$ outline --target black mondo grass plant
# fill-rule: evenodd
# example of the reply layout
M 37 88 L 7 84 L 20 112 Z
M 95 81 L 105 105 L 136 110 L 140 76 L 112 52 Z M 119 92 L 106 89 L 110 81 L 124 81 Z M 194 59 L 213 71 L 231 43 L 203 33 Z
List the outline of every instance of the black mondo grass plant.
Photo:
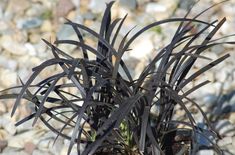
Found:
M 57 134 L 56 140 L 60 136 L 70 141 L 68 149 L 68 155 L 76 147 L 78 155 L 107 154 L 113 154 L 134 155 L 145 154 L 153 155 L 164 154 L 168 155 L 175 154 L 196 154 L 199 150 L 206 149 L 212 149 L 218 154 L 222 154 L 221 150 L 217 145 L 215 141 L 220 138 L 219 134 L 215 131 L 201 108 L 189 95 L 199 88 L 210 82 L 207 80 L 202 82 L 189 89 L 185 90 L 186 86 L 202 74 L 229 57 L 229 53 L 215 60 L 213 60 L 203 67 L 191 73 L 192 68 L 198 59 L 211 60 L 201 54 L 210 48 L 223 44 L 234 44 L 235 42 L 222 41 L 229 35 L 221 38 L 212 39 L 227 19 L 205 22 L 197 18 L 214 6 L 212 6 L 192 18 L 188 17 L 189 12 L 183 18 L 171 18 L 155 22 L 143 28 L 130 37 L 128 32 L 118 44 L 118 49 L 113 46 L 117 44 L 117 37 L 127 16 L 121 19 L 111 20 L 111 8 L 114 2 L 107 4 L 103 17 L 99 33 L 83 25 L 68 20 L 66 24 L 70 25 L 76 34 L 78 39 L 76 40 L 57 40 L 53 43 L 43 40 L 51 50 L 54 57 L 40 64 L 32 69 L 33 73 L 25 83 L 21 80 L 21 85 L 1 91 L 0 99 L 16 99 L 11 115 L 13 116 L 17 108 L 20 104 L 22 100 L 26 100 L 35 106 L 32 114 L 16 123 L 17 126 L 33 118 L 33 125 L 40 119 L 49 129 Z M 131 52 L 129 47 L 141 34 L 150 29 L 168 23 L 177 23 L 178 27 L 169 44 L 156 53 L 154 57 L 141 73 L 137 79 L 133 79 L 122 57 L 127 52 Z M 201 112 L 206 122 L 207 128 L 200 128 L 197 124 L 193 115 L 185 104 L 190 103 Z M 77 47 L 82 53 L 83 57 L 79 58 L 72 57 L 57 47 L 61 44 L 66 44 Z M 62 72 L 51 73 L 50 76 L 35 84 L 35 80 L 38 76 L 44 70 L 52 66 L 56 66 L 60 68 Z M 173 119 L 176 104 L 185 111 L 187 120 L 183 121 Z M 87 33 L 97 40 L 97 48 L 93 47 L 85 42 L 83 37 L 83 33 Z M 209 142 L 208 145 L 199 145 L 198 134 Z M 89 58 L 89 52 L 94 54 L 96 59 Z M 6 93 L 10 90 L 19 90 L 18 93 Z M 199 30 L 196 32 L 191 32 L 195 27 Z M 153 114 L 152 110 L 157 107 L 157 111 Z M 199 38 L 202 40 L 199 44 L 196 43 Z M 52 121 L 56 122 L 57 126 L 53 125 Z M 119 72 L 121 68 L 124 72 Z M 183 124 L 185 127 L 178 126 Z

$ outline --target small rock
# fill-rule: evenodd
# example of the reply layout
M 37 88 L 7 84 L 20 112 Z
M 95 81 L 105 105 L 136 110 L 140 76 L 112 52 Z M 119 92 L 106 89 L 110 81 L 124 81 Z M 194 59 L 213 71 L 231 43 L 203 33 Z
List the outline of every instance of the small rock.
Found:
M 34 127 L 32 127 L 33 121 L 33 119 L 31 119 L 18 126 L 16 128 L 18 134 L 26 131 L 32 130 Z
M 26 142 L 30 141 L 34 143 L 34 144 L 38 144 L 38 143 L 40 139 L 44 134 L 44 131 L 36 130 L 31 130 L 20 134 L 18 134 L 8 140 L 8 146 L 18 148 L 24 148 Z
M 6 129 L 0 129 L 0 140 L 4 140 L 8 138 L 9 136 L 9 134 L 4 130 Z
M 214 105 L 218 100 L 218 96 L 217 96 L 213 94 L 208 94 L 206 95 L 202 98 L 202 100 L 203 104 L 208 107 L 210 107 Z M 201 103 L 200 101 L 199 103 Z
M 28 80 L 29 76 L 30 76 L 31 72 L 29 69 L 25 68 L 23 68 L 21 67 L 18 72 L 18 76 L 24 81 Z
M 95 19 L 95 15 L 91 12 L 86 12 L 88 13 L 85 13 L 81 16 L 86 20 L 94 20 Z
M 196 155 L 214 155 L 214 151 L 212 150 L 201 150 L 197 152 Z
M 60 40 L 64 39 L 73 40 L 77 40 L 77 36 L 73 29 L 69 26 L 67 25 L 66 25 L 62 26 L 62 27 L 58 33 L 58 39 L 62 39 Z M 65 51 L 67 53 L 71 53 L 76 47 L 76 46 L 69 44 L 60 44 L 58 47 L 63 51 Z
M 68 147 L 70 142 L 68 140 L 64 140 L 66 141 L 64 146 L 62 147 L 62 151 L 61 149 L 60 155 L 64 155 L 67 154 L 68 150 Z M 76 147 L 78 146 L 74 147 L 73 147 L 70 155 L 77 155 L 77 148 Z M 85 144 L 81 144 L 80 152 L 81 150 L 81 153 L 84 149 L 85 148 Z
M 12 71 L 15 71 L 17 67 L 17 62 L 13 59 L 5 57 L 2 55 L 0 55 L 0 66 L 4 68 L 8 69 Z
M 0 102 L 0 115 L 2 115 L 7 112 L 7 107 L 5 103 L 4 102 Z
M 8 36 L 4 35 L 0 40 L 0 45 L 7 51 L 15 55 L 22 55 L 26 54 L 27 50 L 22 44 L 16 41 L 10 36 L 6 35 Z
M 1 119 L 0 122 L 1 126 L 11 135 L 14 135 L 16 132 L 16 128 L 14 124 L 11 120 L 3 119 Z
M 177 6 L 177 2 L 178 0 L 173 1 L 169 0 L 163 0 L 165 1 L 155 2 L 151 2 L 146 5 L 145 11 L 150 14 L 154 16 L 157 20 L 165 19 L 170 17 Z
M 120 0 L 120 4 L 124 7 L 126 7 L 133 10 L 136 9 L 137 5 L 137 1 L 135 0 Z
M 211 49 L 212 52 L 218 55 L 220 55 L 224 53 L 225 53 L 226 49 L 225 51 L 225 47 L 221 46 L 213 46 Z
M 81 0 L 71 0 L 71 2 L 77 7 L 75 8 L 79 8 L 81 2 L 79 1 Z
M 194 0 L 190 0 L 184 1 L 185 0 L 180 0 L 179 5 L 180 3 L 179 7 L 186 10 L 189 10 L 190 8 L 195 2 Z
M 66 17 L 68 19 L 74 21 L 74 19 L 75 19 L 77 15 L 77 11 L 73 10 L 69 12 Z
M 36 54 L 36 50 L 34 46 L 30 43 L 25 43 L 24 45 L 27 50 L 27 53 L 31 56 L 36 56 L 37 52 Z
M 12 152 L 16 153 L 14 152 L 19 152 L 19 149 L 17 148 L 7 146 L 7 147 L 1 152 L 6 154 L 9 153 L 14 153 Z M 2 155 L 2 154 L 1 153 L 1 155 Z
M 60 29 L 58 33 L 57 34 L 58 39 L 76 39 L 77 37 L 77 36 L 72 27 L 67 25 L 63 25 Z
M 219 140 L 217 144 L 218 144 L 218 146 L 222 147 L 227 145 L 232 144 L 232 137 L 224 137 L 223 139 Z
M 235 153 L 235 149 L 233 145 L 228 145 L 224 147 L 223 148 L 223 155 L 234 155 Z
M 232 112 L 229 117 L 229 121 L 235 125 L 235 112 Z
M 1 85 L 5 87 L 6 88 L 10 88 L 8 87 L 15 86 L 17 83 L 17 73 L 15 72 L 13 72 L 7 69 L 0 69 L 0 73 L 1 73 L 0 75 L 0 79 Z
M 17 0 L 9 0 L 8 3 L 8 5 L 6 11 L 9 12 L 17 13 L 17 14 L 21 13 L 23 14 L 25 10 L 29 7 L 30 7 L 30 4 L 28 0 L 19 0 L 21 1 Z
M 60 154 L 61 150 L 62 152 L 62 147 L 60 147 L 64 145 L 63 141 L 64 143 L 64 139 L 62 137 L 58 137 L 58 138 L 53 146 L 52 145 L 54 141 L 54 140 L 55 139 L 51 140 L 51 146 L 49 148 L 50 152 L 56 154 Z
M 56 13 L 57 17 L 65 17 L 69 12 L 75 8 L 75 5 L 70 1 L 72 0 L 59 0 L 58 5 L 56 8 Z
M 4 34 L 7 33 L 7 32 L 9 28 L 8 24 L 3 20 L 1 20 L 0 23 L 0 34 Z M 0 17 L 0 19 L 1 19 L 1 18 Z
M 235 126 L 231 124 L 228 120 L 219 120 L 219 121 L 215 123 L 215 129 L 220 135 L 229 137 L 230 136 L 234 136 L 235 134 Z
M 235 14 L 235 10 L 234 12 L 235 6 L 235 5 L 232 5 L 228 3 L 221 5 L 221 9 L 226 15 L 227 16 L 234 16 Z
M 0 155 L 29 155 L 29 154 L 23 151 L 18 150 L 14 152 L 11 150 L 8 151 L 10 152 L 5 152 Z
M 41 36 L 37 33 L 33 33 L 29 34 L 29 41 L 32 43 L 37 43 L 41 41 Z
M 52 24 L 50 20 L 45 20 L 42 25 L 41 27 L 41 31 L 44 32 L 50 32 L 54 29 L 53 28 Z
M 24 151 L 30 154 L 32 154 L 34 151 L 36 147 L 36 145 L 34 143 L 30 142 L 26 142 L 24 145 Z
M 0 151 L 1 153 L 3 149 L 7 147 L 8 142 L 5 140 L 0 140 Z
M 39 3 L 33 3 L 33 5 L 31 5 L 29 9 L 28 8 L 25 14 L 26 16 L 31 17 L 35 17 L 44 13 L 46 9 L 47 8 L 43 5 Z
M 132 50 L 128 51 L 129 56 L 133 57 L 139 60 L 143 59 L 143 58 L 147 60 L 148 60 L 148 59 L 151 55 L 152 50 L 154 49 L 152 39 L 151 41 L 152 37 L 152 34 L 143 34 L 143 36 L 142 37 L 137 39 L 135 42 L 135 46 L 131 47 Z
M 43 139 L 45 140 L 41 140 L 38 144 L 37 147 L 38 145 L 38 149 L 45 151 L 49 149 L 49 147 L 52 147 L 53 141 L 50 139 Z
M 232 144 L 235 149 L 235 137 L 232 137 Z
M 101 13 L 105 10 L 106 6 L 105 2 L 106 3 L 108 3 L 112 1 L 113 0 L 105 0 L 99 1 L 95 0 L 91 0 L 88 7 L 89 7 L 92 12 L 97 13 Z
M 159 12 L 162 13 L 167 11 L 167 9 L 164 5 L 157 3 L 153 3 L 155 2 L 151 3 L 148 3 L 146 6 L 145 12 L 146 10 L 146 12 L 151 14 L 154 13 L 158 12 L 159 14 Z
M 37 149 L 33 151 L 32 155 L 52 155 L 52 154 L 46 151 L 38 150 Z
M 42 19 L 35 17 L 34 18 L 30 18 L 26 19 L 17 20 L 17 28 L 22 29 L 31 29 L 39 27 L 42 25 Z

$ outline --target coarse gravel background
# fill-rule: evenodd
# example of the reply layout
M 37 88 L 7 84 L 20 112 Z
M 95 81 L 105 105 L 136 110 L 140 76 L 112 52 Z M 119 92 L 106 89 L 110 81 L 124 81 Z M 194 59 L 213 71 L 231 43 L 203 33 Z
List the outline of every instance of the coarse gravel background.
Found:
M 72 28 L 63 24 L 66 18 L 71 20 L 88 26 L 94 30 L 99 31 L 99 28 L 102 14 L 105 8 L 105 2 L 110 2 L 107 0 L 0 0 L 0 90 L 13 86 L 19 85 L 18 76 L 25 82 L 31 73 L 31 69 L 52 56 L 46 45 L 42 42 L 42 38 L 53 42 L 55 38 L 64 39 L 70 39 L 77 38 Z M 194 93 L 193 97 L 212 119 L 216 130 L 224 137 L 217 143 L 229 154 L 235 154 L 235 71 L 235 46 L 217 46 L 209 50 L 203 55 L 215 59 L 227 53 L 231 53 L 231 57 L 199 78 L 203 80 L 206 79 L 213 81 Z M 52 146 L 54 138 L 57 136 L 47 129 L 40 121 L 33 127 L 30 121 L 18 127 L 14 125 L 17 121 L 30 114 L 31 110 L 30 104 L 23 102 L 12 119 L 10 116 L 11 109 L 14 102 L 10 100 L 5 101 L 0 100 L 0 147 L 1 155 L 66 155 L 69 142 L 61 138 Z M 194 0 L 120 0 L 113 6 L 113 17 L 124 17 L 127 12 L 129 14 L 121 32 L 121 38 L 132 28 L 137 25 L 133 33 L 140 28 L 155 21 L 172 17 L 183 17 Z M 126 53 L 124 57 L 127 64 L 132 70 L 133 76 L 137 77 L 144 66 L 160 48 L 167 44 L 173 35 L 177 25 L 173 24 L 167 24 L 147 32 L 143 36 L 136 40 L 132 46 L 132 50 Z M 215 7 L 204 14 L 199 18 L 208 21 L 212 21 L 226 16 L 227 20 L 215 38 L 219 36 L 235 34 L 235 0 L 232 0 Z M 193 9 L 190 16 L 194 16 L 203 10 L 221 0 L 201 0 Z M 80 56 L 80 53 L 74 51 L 74 47 L 69 46 L 65 46 L 61 49 L 74 56 Z M 203 125 L 203 120 L 201 115 L 196 111 L 194 112 L 197 122 Z M 39 77 L 43 79 L 56 69 L 52 68 Z M 185 116 L 184 110 L 178 109 L 175 117 Z M 208 62 L 202 61 L 198 61 L 195 68 L 205 65 Z M 200 154 L 213 155 L 211 150 L 200 152 Z M 87 42 L 95 46 L 93 39 L 88 37 Z M 229 39 L 235 40 L 235 36 Z M 76 151 L 71 154 L 75 155 Z

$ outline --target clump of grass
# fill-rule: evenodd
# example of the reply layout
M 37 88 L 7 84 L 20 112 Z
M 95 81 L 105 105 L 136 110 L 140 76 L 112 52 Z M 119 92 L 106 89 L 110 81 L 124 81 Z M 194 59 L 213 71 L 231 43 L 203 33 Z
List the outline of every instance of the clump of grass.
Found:
M 204 52 L 211 47 L 223 44 L 234 44 L 234 42 L 219 42 L 221 38 L 212 40 L 213 37 L 227 19 L 225 19 L 208 22 L 202 21 L 197 18 L 211 8 L 209 8 L 192 18 L 188 18 L 188 14 L 184 17 L 167 19 L 155 22 L 143 28 L 136 33 L 128 40 L 129 31 L 122 39 L 117 49 L 115 49 L 116 39 L 127 16 L 121 19 L 111 20 L 111 8 L 114 2 L 108 4 L 104 13 L 99 34 L 88 27 L 68 20 L 66 24 L 70 25 L 73 30 L 77 34 L 78 40 L 58 40 L 53 44 L 45 40 L 43 40 L 51 50 L 54 57 L 33 68 L 33 72 L 29 79 L 25 83 L 21 81 L 22 85 L 11 89 L 20 89 L 19 93 L 13 93 L 5 94 L 6 90 L 2 91 L 1 99 L 16 99 L 11 115 L 13 116 L 17 108 L 20 104 L 21 100 L 27 100 L 34 105 L 35 110 L 32 114 L 15 124 L 19 125 L 33 118 L 33 126 L 39 118 L 51 131 L 64 138 L 70 140 L 70 144 L 68 148 L 68 155 L 76 144 L 78 154 L 86 155 L 91 154 L 165 154 L 169 155 L 179 153 L 186 154 L 188 153 L 193 154 L 202 149 L 207 149 L 211 148 L 220 154 L 221 150 L 213 141 L 220 137 L 215 131 L 202 110 L 189 96 L 194 91 L 208 83 L 208 80 L 200 83 L 192 88 L 185 90 L 187 85 L 208 70 L 229 57 L 229 53 L 212 61 L 205 66 L 192 73 L 190 72 L 197 59 L 210 59 L 201 55 Z M 137 79 L 133 79 L 122 57 L 127 51 L 131 52 L 129 46 L 134 42 L 136 38 L 149 29 L 158 27 L 167 23 L 179 23 L 178 28 L 172 38 L 171 42 L 155 54 L 150 62 L 141 73 Z M 200 128 L 192 115 L 186 105 L 190 101 L 201 113 L 207 123 L 207 129 Z M 81 50 L 83 57 L 79 58 L 75 58 L 58 48 L 59 44 L 68 44 L 76 47 Z M 49 77 L 35 84 L 33 84 L 37 76 L 50 66 L 56 66 L 61 68 L 61 72 L 52 73 Z M 187 121 L 173 120 L 174 109 L 177 104 L 185 111 L 186 115 Z M 96 39 L 97 43 L 97 48 L 91 46 L 84 41 L 82 33 L 88 33 Z M 204 137 L 210 144 L 203 146 L 198 145 L 198 135 Z M 88 52 L 95 54 L 96 59 L 90 59 Z M 199 38 L 203 40 L 200 44 L 195 43 Z M 193 34 L 191 30 L 196 28 L 199 30 Z M 180 123 L 188 127 L 183 128 L 179 128 Z M 201 35 L 207 31 L 210 32 L 205 36 Z M 53 126 L 52 121 L 56 122 L 57 126 Z M 124 75 L 120 71 L 121 67 L 124 71 Z M 84 144 L 84 148 L 80 149 L 82 144 Z M 73 89 L 73 94 L 68 90 Z M 68 130 L 73 131 L 68 135 Z M 152 112 L 155 107 L 156 112 Z
M 45 10 L 41 15 L 40 17 L 44 20 L 52 19 L 53 15 L 53 14 L 52 10 Z

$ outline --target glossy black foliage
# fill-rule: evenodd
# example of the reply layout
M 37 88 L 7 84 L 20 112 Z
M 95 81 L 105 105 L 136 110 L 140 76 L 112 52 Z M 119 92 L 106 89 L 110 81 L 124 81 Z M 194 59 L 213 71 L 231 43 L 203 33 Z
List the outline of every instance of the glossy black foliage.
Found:
M 203 135 L 210 143 L 209 147 L 204 145 L 202 149 L 213 148 L 217 153 L 221 153 L 219 147 L 212 141 L 220 136 L 213 129 L 205 114 L 202 109 L 188 96 L 193 92 L 210 81 L 205 81 L 186 91 L 182 91 L 189 83 L 193 81 L 202 74 L 230 56 L 227 54 L 217 59 L 212 61 L 205 66 L 192 73 L 189 72 L 198 59 L 211 60 L 201 55 L 201 54 L 213 46 L 217 46 L 223 44 L 234 44 L 234 42 L 222 42 L 222 38 L 211 40 L 226 20 L 225 18 L 219 21 L 207 22 L 199 20 L 198 17 L 204 14 L 209 8 L 193 18 L 189 18 L 187 13 L 186 17 L 178 18 L 171 18 L 153 23 L 143 28 L 129 38 L 129 31 L 123 38 L 120 43 L 117 43 L 117 37 L 124 22 L 127 16 L 122 19 L 111 20 L 111 8 L 114 2 L 108 4 L 104 13 L 99 34 L 88 27 L 68 20 L 66 24 L 70 25 L 77 35 L 78 40 L 58 40 L 53 43 L 43 40 L 51 50 L 54 57 L 33 68 L 33 72 L 29 79 L 24 84 L 21 80 L 22 85 L 11 89 L 20 89 L 19 93 L 13 93 L 5 94 L 9 89 L 2 91 L 1 99 L 17 99 L 12 110 L 13 116 L 22 99 L 27 100 L 34 105 L 35 112 L 18 122 L 16 126 L 34 118 L 33 125 L 39 119 L 51 130 L 60 136 L 70 140 L 70 144 L 68 150 L 69 155 L 73 147 L 77 146 L 77 152 L 82 155 L 93 154 L 103 154 L 107 153 L 114 154 L 174 154 L 180 151 L 195 154 L 202 146 L 198 146 L 198 135 Z M 167 23 L 174 23 L 178 24 L 178 28 L 172 36 L 171 42 L 159 51 L 156 51 L 156 54 L 137 79 L 133 79 L 122 57 L 129 49 L 130 45 L 135 46 L 134 40 L 143 33 L 151 28 L 160 26 Z M 202 114 L 207 123 L 207 129 L 200 128 L 186 105 L 190 101 Z M 76 46 L 82 53 L 83 57 L 77 58 L 71 56 L 57 47 L 61 44 L 68 44 L 72 46 Z M 47 78 L 35 84 L 34 82 L 38 75 L 51 66 L 56 66 L 61 68 L 61 72 L 57 73 L 53 73 Z M 187 121 L 172 120 L 174 109 L 177 104 L 186 112 Z M 86 43 L 82 33 L 87 33 L 97 40 L 97 46 L 96 48 Z M 158 110 L 158 114 L 154 114 L 150 111 L 155 105 Z M 91 59 L 88 53 L 93 53 L 97 59 Z M 55 127 L 51 121 L 55 121 L 61 128 Z M 181 124 L 189 127 L 183 129 L 177 127 Z M 197 33 L 190 30 L 197 28 Z M 199 37 L 202 42 L 197 44 Z M 120 67 L 124 71 L 120 73 Z M 69 135 L 68 130 L 73 131 Z M 72 88 L 73 92 L 67 91 Z M 113 47 L 118 44 L 118 48 Z M 207 32 L 207 35 L 201 35 Z

